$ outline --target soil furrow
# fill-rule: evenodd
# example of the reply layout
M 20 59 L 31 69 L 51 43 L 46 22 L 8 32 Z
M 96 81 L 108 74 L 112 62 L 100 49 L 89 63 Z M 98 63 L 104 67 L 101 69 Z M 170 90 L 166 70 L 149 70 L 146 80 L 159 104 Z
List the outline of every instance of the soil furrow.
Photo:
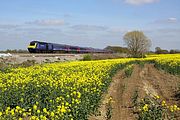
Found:
M 106 108 L 106 104 L 110 96 L 111 96 L 113 100 L 112 105 L 112 115 L 111 120 L 133 120 L 137 119 L 137 114 L 134 113 L 134 107 L 133 109 L 132 99 L 133 95 L 137 92 L 138 96 L 138 99 L 144 98 L 147 95 L 156 96 L 154 95 L 159 95 L 161 99 L 165 100 L 169 103 L 172 104 L 176 104 L 177 102 L 174 96 L 174 93 L 180 81 L 179 77 L 168 74 L 163 71 L 157 70 L 154 66 L 153 64 L 147 64 L 142 68 L 137 65 L 134 65 L 134 67 L 133 72 L 131 76 L 127 78 L 125 76 L 123 71 L 119 71 L 113 78 L 112 82 L 109 88 L 107 93 L 104 95 L 101 106 L 98 111 L 102 112 L 100 116 L 91 116 L 89 120 L 106 120 L 106 114 L 107 110 Z

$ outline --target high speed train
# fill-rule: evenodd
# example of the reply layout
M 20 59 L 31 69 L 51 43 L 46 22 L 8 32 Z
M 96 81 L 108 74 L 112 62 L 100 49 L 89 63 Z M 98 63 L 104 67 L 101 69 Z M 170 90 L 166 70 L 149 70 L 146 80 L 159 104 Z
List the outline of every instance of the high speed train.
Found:
M 97 49 L 88 47 L 84 47 L 74 46 L 62 44 L 51 43 L 36 41 L 31 41 L 28 47 L 28 51 L 31 53 L 51 53 L 56 52 L 71 53 L 110 53 L 110 51 L 105 50 L 101 49 Z

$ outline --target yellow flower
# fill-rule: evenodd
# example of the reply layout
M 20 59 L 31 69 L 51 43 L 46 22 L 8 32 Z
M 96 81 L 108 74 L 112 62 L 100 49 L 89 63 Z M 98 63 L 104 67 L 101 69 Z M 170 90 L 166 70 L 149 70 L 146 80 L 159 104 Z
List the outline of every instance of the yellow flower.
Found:
M 18 112 L 17 108 L 16 110 L 15 108 L 15 112 Z
M 166 106 L 166 102 L 163 100 L 161 104 L 162 106 Z
M 19 112 L 21 115 L 22 111 L 22 110 L 20 110 Z
M 78 96 L 77 94 L 77 98 L 80 98 L 81 97 L 81 93 L 79 92 L 77 92 Z
M 37 110 L 38 115 L 40 112 L 40 110 Z
M 7 110 L 10 110 L 10 107 L 7 107 Z
M 2 116 L 2 112 L 0 112 L 0 116 Z
M 161 97 L 157 95 L 156 94 L 155 98 L 158 99 Z
M 47 109 L 45 108 L 43 108 L 43 112 L 46 113 L 47 113 Z
M 31 120 L 35 120 L 36 118 L 36 116 L 32 116 L 31 119 Z
M 64 104 L 67 106 L 70 104 L 67 102 Z
M 20 102 L 23 102 L 25 100 L 22 98 L 21 97 Z
M 145 104 L 143 107 L 143 109 L 145 112 L 148 111 L 148 104 Z
M 7 116 L 9 112 L 9 111 L 7 109 L 5 112 Z
M 10 111 L 12 116 L 14 116 L 15 112 L 14 114 L 14 109 L 13 109 Z
M 24 108 L 22 110 L 23 112 L 26 111 Z
M 18 106 L 16 106 L 16 109 L 18 110 L 22 109 Z
M 20 120 L 24 120 L 21 118 L 17 119 Z
M 178 110 L 177 109 L 177 105 L 172 106 L 174 107 L 174 111 Z
M 174 108 L 171 104 L 170 109 L 171 110 L 169 111 L 174 112 Z
M 54 115 L 54 112 L 51 112 L 50 116 L 53 117 L 54 117 L 55 113 Z
M 37 105 L 33 105 L 33 109 L 36 110 L 37 110 Z
M 42 120 L 47 120 L 46 116 L 43 116 Z
M 65 113 L 66 111 L 65 107 L 63 105 L 61 108 L 61 113 Z
M 23 117 L 26 117 L 26 113 L 23 113 Z
M 41 120 L 44 116 L 42 115 L 40 115 Z

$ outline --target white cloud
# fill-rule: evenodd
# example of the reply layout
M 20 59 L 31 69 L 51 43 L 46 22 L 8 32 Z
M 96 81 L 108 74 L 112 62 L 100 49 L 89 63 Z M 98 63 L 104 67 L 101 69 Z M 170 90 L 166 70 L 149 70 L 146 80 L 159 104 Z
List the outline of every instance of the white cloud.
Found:
M 110 28 L 108 31 L 108 32 L 113 33 L 125 33 L 130 31 L 132 30 L 119 28 L 115 27 L 117 28 Z
M 104 26 L 90 25 L 75 25 L 71 27 L 73 29 L 83 31 L 103 31 L 108 29 L 109 28 Z
M 17 26 L 19 25 L 6 24 L 0 24 L 0 29 L 11 29 L 19 27 Z
M 176 23 L 178 21 L 177 18 L 171 17 L 170 19 L 169 17 L 167 21 L 171 23 Z
M 167 24 L 175 24 L 179 23 L 179 20 L 178 19 L 174 17 L 169 17 L 171 18 L 162 19 L 154 21 L 153 24 L 164 24 L 162 25 Z
M 32 24 L 44 26 L 55 26 L 64 25 L 65 23 L 65 21 L 60 19 L 51 19 L 47 20 L 37 20 L 30 22 L 28 22 L 28 24 Z
M 136 5 L 148 4 L 158 2 L 160 0 L 125 0 L 125 2 L 129 4 Z

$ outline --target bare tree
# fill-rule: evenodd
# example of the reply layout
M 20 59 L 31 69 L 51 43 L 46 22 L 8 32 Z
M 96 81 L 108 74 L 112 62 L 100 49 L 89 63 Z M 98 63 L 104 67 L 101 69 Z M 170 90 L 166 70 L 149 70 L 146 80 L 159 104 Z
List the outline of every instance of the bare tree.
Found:
M 149 39 L 145 36 L 143 32 L 139 31 L 131 31 L 133 32 L 129 32 L 124 35 L 124 39 L 123 37 L 125 43 L 130 51 L 130 52 L 133 58 L 134 57 L 143 57 L 144 55 L 149 49 L 151 45 L 151 43 L 150 39 Z

